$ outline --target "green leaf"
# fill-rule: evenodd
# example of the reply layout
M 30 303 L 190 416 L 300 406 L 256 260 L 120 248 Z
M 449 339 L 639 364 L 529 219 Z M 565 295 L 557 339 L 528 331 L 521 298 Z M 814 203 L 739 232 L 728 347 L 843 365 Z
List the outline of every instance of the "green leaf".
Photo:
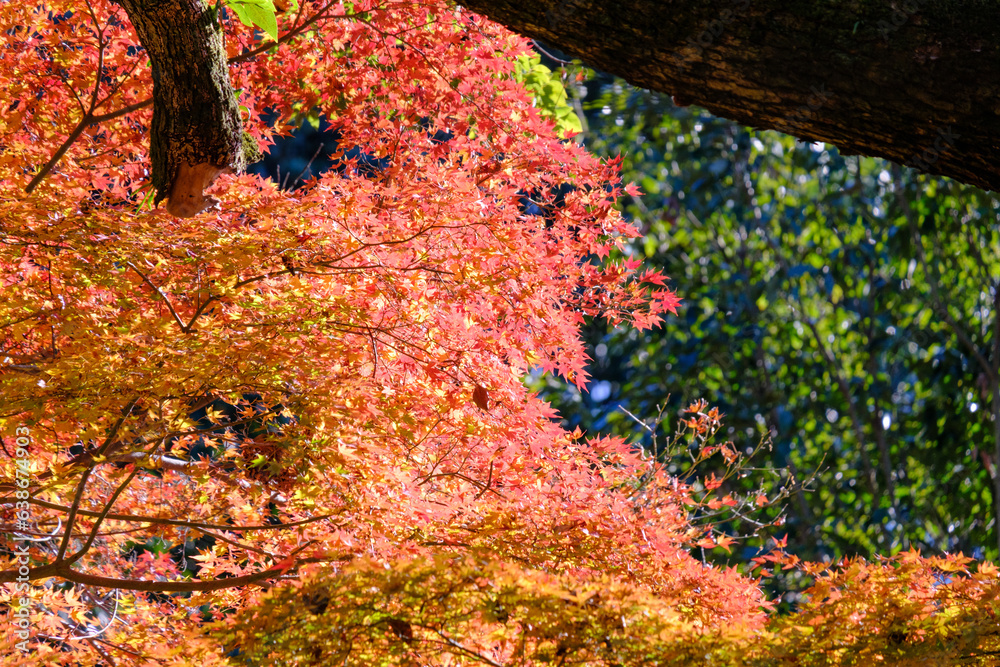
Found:
M 553 121 L 560 135 L 564 137 L 574 135 L 582 131 L 582 124 L 574 109 L 569 105 L 567 93 L 562 83 L 549 68 L 542 64 L 539 54 L 519 57 L 515 67 L 515 77 L 532 95 L 535 105 L 543 116 Z
M 243 24 L 252 27 L 261 28 L 273 41 L 278 41 L 276 14 L 272 0 L 226 0 L 226 5 L 233 10 Z

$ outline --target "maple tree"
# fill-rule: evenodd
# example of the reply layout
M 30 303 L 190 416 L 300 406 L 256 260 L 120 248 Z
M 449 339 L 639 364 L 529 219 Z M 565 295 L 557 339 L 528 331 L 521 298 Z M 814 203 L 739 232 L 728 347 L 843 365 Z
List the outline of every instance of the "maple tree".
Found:
M 153 73 L 123 8 L 103 0 L 68 1 L 51 6 L 19 0 L 4 4 L 0 78 L 10 102 L 0 124 L 0 183 L 2 516 L 8 536 L 0 562 L 5 628 L 0 644 L 5 664 L 536 664 L 659 664 L 705 660 L 816 664 L 868 657 L 917 662 L 929 655 L 981 663 L 1000 648 L 996 568 L 909 554 L 891 563 L 802 566 L 778 550 L 757 564 L 799 568 L 817 581 L 799 614 L 772 618 L 758 577 L 707 566 L 690 555 L 691 547 L 725 547 L 732 539 L 691 512 L 768 504 L 766 492 L 745 500 L 726 494 L 722 478 L 681 481 L 620 439 L 590 439 L 558 428 L 551 408 L 523 387 L 521 377 L 535 366 L 584 385 L 586 361 L 578 329 L 589 315 L 649 328 L 678 304 L 663 276 L 616 252 L 636 232 L 613 207 L 622 187 L 615 162 L 601 162 L 566 140 L 517 75 L 531 60 L 529 42 L 469 12 L 438 2 L 304 2 L 277 15 L 273 41 L 216 6 L 203 15 L 222 32 L 246 150 L 263 149 L 293 121 L 318 111 L 339 131 L 336 167 L 294 192 L 248 174 L 221 174 L 213 187 L 214 209 L 179 219 L 148 203 L 171 190 L 171 167 L 156 177 Z M 720 415 L 697 403 L 685 421 L 706 456 L 739 457 L 710 441 Z

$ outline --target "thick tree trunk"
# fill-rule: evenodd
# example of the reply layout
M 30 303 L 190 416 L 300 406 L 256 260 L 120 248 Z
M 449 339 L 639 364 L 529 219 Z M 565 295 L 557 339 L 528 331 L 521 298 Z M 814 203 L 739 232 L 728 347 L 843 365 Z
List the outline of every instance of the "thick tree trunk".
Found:
M 720 116 L 762 129 L 776 129 L 804 139 L 831 142 L 844 153 L 877 156 L 992 190 L 1000 190 L 1000 4 L 976 0 L 458 0 L 467 7 L 639 86 L 671 94 L 678 105 L 697 104 Z
M 180 217 L 191 217 L 216 203 L 214 199 L 204 196 L 203 191 L 223 170 L 242 171 L 246 166 L 244 136 L 235 95 L 230 83 L 227 60 L 220 27 L 214 9 L 206 6 L 201 0 L 120 0 L 152 62 L 154 108 L 151 135 L 152 180 L 157 192 L 156 202 L 168 197 L 167 211 Z

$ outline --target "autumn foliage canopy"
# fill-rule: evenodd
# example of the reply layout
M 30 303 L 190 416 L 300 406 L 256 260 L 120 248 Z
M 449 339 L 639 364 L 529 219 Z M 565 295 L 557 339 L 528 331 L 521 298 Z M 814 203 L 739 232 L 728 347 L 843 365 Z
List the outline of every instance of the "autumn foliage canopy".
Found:
M 277 44 L 223 8 L 217 12 L 245 132 L 262 152 L 294 124 L 318 113 L 338 132 L 335 168 L 293 191 L 254 175 L 222 174 L 211 188 L 217 208 L 183 220 L 151 206 L 149 152 L 153 81 L 148 61 L 122 8 L 105 0 L 11 0 L 2 7 L 0 154 L 0 496 L 6 541 L 0 552 L 3 665 L 650 664 L 851 664 L 855 662 L 987 664 L 1000 648 L 996 568 L 958 558 L 925 559 L 911 553 L 884 563 L 800 564 L 776 551 L 757 565 L 799 568 L 816 582 L 794 615 L 769 617 L 771 606 L 754 575 L 702 564 L 690 550 L 728 545 L 729 537 L 690 516 L 700 507 L 743 507 L 717 479 L 679 482 L 659 462 L 624 442 L 562 431 L 551 408 L 524 388 L 521 378 L 532 369 L 558 373 L 583 387 L 587 360 L 577 331 L 588 316 L 650 328 L 679 303 L 660 274 L 642 270 L 621 248 L 636 232 L 613 207 L 623 186 L 614 163 L 602 163 L 564 137 L 516 74 L 531 44 L 496 25 L 445 2 L 302 2 L 277 14 Z M 694 433 L 714 430 L 719 416 L 698 405 L 686 422 Z

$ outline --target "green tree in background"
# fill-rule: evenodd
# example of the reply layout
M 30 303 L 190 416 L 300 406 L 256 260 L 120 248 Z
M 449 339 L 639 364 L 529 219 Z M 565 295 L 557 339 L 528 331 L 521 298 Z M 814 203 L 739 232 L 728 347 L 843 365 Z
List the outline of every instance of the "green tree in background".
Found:
M 592 381 L 587 394 L 547 377 L 537 382 L 570 425 L 597 432 L 663 437 L 674 428 L 677 410 L 702 397 L 722 410 L 729 437 L 741 448 L 751 447 L 769 434 L 771 462 L 801 480 L 818 471 L 808 489 L 795 493 L 786 504 L 789 546 L 810 557 L 896 552 L 909 547 L 997 558 L 1000 509 L 1000 395 L 998 391 L 1000 246 L 997 196 L 942 178 L 931 178 L 881 160 L 844 155 L 822 144 L 803 144 L 776 132 L 757 132 L 714 117 L 694 107 L 676 108 L 665 95 L 641 91 L 608 76 L 588 72 L 576 90 L 588 148 L 604 157 L 624 156 L 624 180 L 637 182 L 645 194 L 627 201 L 625 209 L 645 233 L 632 250 L 661 267 L 685 302 L 664 328 L 645 332 L 617 330 L 595 321 L 589 331 Z M 641 430 L 627 411 L 655 429 Z

